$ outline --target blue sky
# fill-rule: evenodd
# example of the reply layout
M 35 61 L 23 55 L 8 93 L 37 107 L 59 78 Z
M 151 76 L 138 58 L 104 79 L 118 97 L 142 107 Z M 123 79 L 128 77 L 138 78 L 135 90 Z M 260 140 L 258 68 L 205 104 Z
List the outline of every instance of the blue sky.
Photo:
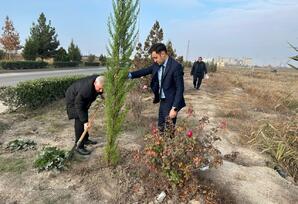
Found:
M 141 0 L 140 27 L 140 41 L 143 42 L 156 19 L 159 21 L 165 33 L 165 41 L 171 40 L 179 55 L 186 55 L 187 40 L 190 40 L 190 48 L 189 59 L 193 60 L 199 56 L 209 57 L 213 56 L 240 57 L 252 57 L 255 64 L 285 64 L 288 60 L 288 56 L 295 54 L 287 44 L 288 40 L 298 46 L 298 28 L 297 24 L 298 14 L 298 0 L 183 0 Z M 106 53 L 106 47 L 108 40 L 106 21 L 111 11 L 111 0 L 4 0 L 0 0 L 0 22 L 2 26 L 6 15 L 12 19 L 17 30 L 20 34 L 22 45 L 29 34 L 32 23 L 36 21 L 40 13 L 44 12 L 47 18 L 57 30 L 59 41 L 63 47 L 68 47 L 72 38 L 79 46 L 83 54 L 97 54 Z

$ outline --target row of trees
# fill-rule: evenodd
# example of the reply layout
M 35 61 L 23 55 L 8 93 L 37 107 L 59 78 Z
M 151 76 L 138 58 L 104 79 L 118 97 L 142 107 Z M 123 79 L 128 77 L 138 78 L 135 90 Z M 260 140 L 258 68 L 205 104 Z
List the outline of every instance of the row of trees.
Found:
M 30 29 L 30 34 L 25 43 L 23 47 L 22 45 L 21 47 L 19 34 L 16 30 L 13 24 L 12 20 L 10 20 L 8 16 L 5 19 L 4 25 L 2 28 L 3 32 L 0 38 L 0 48 L 2 47 L 4 50 L 0 49 L 0 60 L 5 58 L 9 60 L 13 59 L 17 52 L 22 49 L 22 55 L 24 59 L 28 60 L 32 60 L 41 59 L 42 61 L 45 59 L 52 58 L 56 61 L 69 62 L 77 62 L 81 61 L 82 55 L 78 45 L 75 44 L 73 40 L 71 42 L 67 50 L 62 47 L 59 42 L 55 27 L 52 26 L 50 19 L 48 22 L 44 13 L 41 13 L 37 21 L 37 23 L 33 23 Z M 100 58 L 105 63 L 105 56 L 101 55 Z
M 13 23 L 7 15 L 4 25 L 2 29 L 4 33 L 1 35 L 0 42 L 4 50 L 0 52 L 0 57 L 3 58 L 7 55 L 9 60 L 17 53 L 17 51 L 23 48 L 22 52 L 22 56 L 27 60 L 34 60 L 39 57 L 42 61 L 47 58 L 53 58 L 59 61 L 81 61 L 81 54 L 80 50 L 77 45 L 76 46 L 72 40 L 68 48 L 68 54 L 63 47 L 58 48 L 60 44 L 55 28 L 51 24 L 50 20 L 47 24 L 47 20 L 44 13 L 41 13 L 38 19 L 37 23 L 33 23 L 31 28 L 29 37 L 27 38 L 24 46 L 21 46 L 20 41 L 19 33 L 15 29 Z
M 151 46 L 156 43 L 163 42 L 164 38 L 164 33 L 158 21 L 156 21 L 153 26 L 151 30 L 144 43 L 145 44 L 143 44 L 139 42 L 136 47 L 136 53 L 133 60 L 135 67 L 142 67 L 150 65 L 152 61 L 148 52 Z M 177 59 L 181 64 L 183 61 L 183 56 L 177 56 L 176 50 L 174 49 L 173 44 L 169 39 L 166 43 L 166 45 L 169 55 Z
M 89 63 L 93 63 L 97 61 L 101 64 L 99 65 L 106 66 L 107 62 L 107 58 L 106 56 L 102 54 L 97 58 L 94 54 L 90 54 L 89 56 L 88 54 L 87 61 Z
M 81 52 L 77 45 L 74 44 L 73 40 L 72 40 L 68 48 L 68 52 L 62 47 L 59 48 L 54 56 L 54 60 L 57 61 L 69 61 L 73 62 L 77 61 L 81 61 L 82 55 L 81 57 Z

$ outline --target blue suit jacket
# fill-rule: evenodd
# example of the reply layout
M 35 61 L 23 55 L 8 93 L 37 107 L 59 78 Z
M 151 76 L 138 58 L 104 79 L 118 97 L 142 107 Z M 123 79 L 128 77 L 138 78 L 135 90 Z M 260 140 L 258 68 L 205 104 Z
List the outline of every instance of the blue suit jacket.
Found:
M 169 57 L 164 73 L 164 75 L 162 83 L 162 88 L 164 92 L 166 99 L 166 100 L 171 106 L 175 107 L 179 110 L 186 106 L 183 94 L 184 92 L 184 83 L 183 74 L 184 76 L 182 65 L 176 61 L 176 60 L 171 57 Z M 131 72 L 131 78 L 138 78 L 147 75 L 152 74 L 152 78 L 150 86 L 154 94 L 154 99 L 153 103 L 158 103 L 160 100 L 159 91 L 159 87 L 158 72 L 159 68 L 158 64 L 154 64 L 150 66 L 133 72 Z

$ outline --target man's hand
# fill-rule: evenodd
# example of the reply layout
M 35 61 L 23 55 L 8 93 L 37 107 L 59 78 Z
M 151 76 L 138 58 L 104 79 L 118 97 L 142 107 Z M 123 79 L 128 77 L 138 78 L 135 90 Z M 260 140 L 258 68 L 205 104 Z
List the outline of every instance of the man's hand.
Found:
M 174 108 L 172 108 L 169 114 L 169 117 L 172 119 L 176 118 L 177 114 L 177 111 L 174 110 Z
M 84 130 L 87 130 L 92 126 L 88 124 L 90 123 L 84 123 Z

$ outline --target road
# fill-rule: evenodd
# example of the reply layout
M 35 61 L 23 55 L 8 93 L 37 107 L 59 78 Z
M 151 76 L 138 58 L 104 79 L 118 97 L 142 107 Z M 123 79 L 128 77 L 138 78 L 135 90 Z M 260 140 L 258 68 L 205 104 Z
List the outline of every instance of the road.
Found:
M 106 69 L 106 67 L 100 67 L 96 68 L 92 67 L 86 67 L 84 68 L 77 68 L 60 70 L 44 71 L 37 71 L 23 72 L 5 73 L 1 73 L 0 76 L 0 87 L 5 86 L 14 86 L 18 84 L 19 82 L 24 81 L 35 79 L 53 77 L 61 76 L 78 75 L 87 75 L 98 74 L 103 73 Z

